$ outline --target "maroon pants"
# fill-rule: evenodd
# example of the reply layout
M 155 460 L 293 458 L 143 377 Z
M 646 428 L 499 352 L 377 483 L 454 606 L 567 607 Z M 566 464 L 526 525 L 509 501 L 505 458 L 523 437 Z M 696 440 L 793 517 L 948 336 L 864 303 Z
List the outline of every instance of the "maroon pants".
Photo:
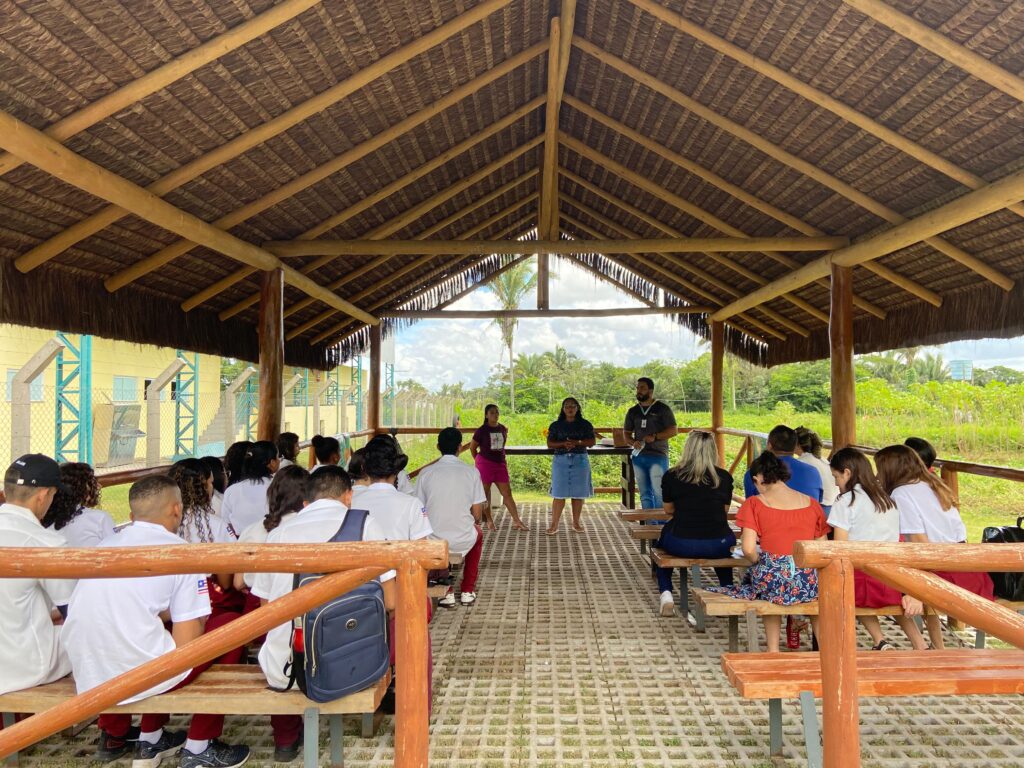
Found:
M 479 525 L 475 525 L 476 533 L 476 542 L 469 552 L 465 555 L 463 569 L 463 575 L 460 588 L 462 592 L 475 592 L 475 589 L 479 571 L 479 565 L 482 553 L 483 534 Z

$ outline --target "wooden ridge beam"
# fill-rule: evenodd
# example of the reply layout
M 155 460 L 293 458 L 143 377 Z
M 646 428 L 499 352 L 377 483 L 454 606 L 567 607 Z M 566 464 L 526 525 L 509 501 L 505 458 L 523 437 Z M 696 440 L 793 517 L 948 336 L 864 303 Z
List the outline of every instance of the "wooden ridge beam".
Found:
M 299 289 L 337 309 L 370 324 L 376 324 L 377 319 L 297 272 L 263 249 L 216 228 L 127 180 L 72 152 L 55 140 L 0 110 L 0 146 L 55 177 L 103 200 L 107 201 L 148 222 L 208 247 L 256 269 L 269 270 L 281 268 L 287 281 Z
M 505 311 L 499 310 L 390 310 L 382 312 L 380 316 L 386 318 L 432 319 L 499 319 L 506 318 L 527 319 L 550 318 L 600 318 L 638 315 L 643 316 L 661 315 L 706 314 L 714 308 L 706 306 L 692 305 L 684 307 L 627 307 L 592 309 L 558 309 L 526 310 L 522 309 Z
M 561 46 L 560 18 L 554 17 L 550 21 L 545 114 L 544 143 L 543 147 L 541 193 L 538 221 L 539 238 L 543 240 L 557 239 L 551 233 L 557 231 L 557 179 L 559 110 L 560 98 L 558 77 Z M 537 253 L 537 273 L 536 302 L 539 309 L 549 306 L 550 258 L 547 253 Z
M 179 167 L 146 187 L 151 194 L 162 196 L 276 136 L 356 92 L 391 70 L 434 47 L 510 4 L 512 0 L 485 0 L 478 5 L 378 60 L 350 77 L 286 111 L 275 118 L 245 132 L 196 159 Z M 23 272 L 28 272 L 70 247 L 122 218 L 127 213 L 116 206 L 109 206 L 34 248 L 16 260 L 16 267 Z
M 958 227 L 1006 207 L 1009 203 L 1024 200 L 1024 171 L 1019 171 L 1000 180 L 902 224 L 817 259 L 787 275 L 783 276 L 716 312 L 711 319 L 720 320 L 770 300 L 784 291 L 792 290 L 813 280 L 830 274 L 832 265 L 855 266 L 907 247 L 941 232 Z
M 152 94 L 296 17 L 319 3 L 322 0 L 287 0 L 229 29 L 107 94 L 48 126 L 41 131 L 51 138 L 62 143 L 71 137 Z M 10 153 L 2 153 L 0 157 L 0 176 L 20 166 L 23 161 Z

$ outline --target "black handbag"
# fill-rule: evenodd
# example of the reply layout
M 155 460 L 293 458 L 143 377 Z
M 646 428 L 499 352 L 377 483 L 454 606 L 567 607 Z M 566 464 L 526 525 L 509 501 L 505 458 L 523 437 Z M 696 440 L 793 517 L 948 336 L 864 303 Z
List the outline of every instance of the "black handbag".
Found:
M 996 597 L 1014 601 L 1024 601 L 1024 573 L 1016 572 L 990 572 L 994 587 L 994 593 Z M 1021 524 L 1024 520 L 1024 516 L 1017 518 L 1016 526 L 991 526 L 984 529 L 982 535 L 982 543 L 1024 543 L 1024 528 Z

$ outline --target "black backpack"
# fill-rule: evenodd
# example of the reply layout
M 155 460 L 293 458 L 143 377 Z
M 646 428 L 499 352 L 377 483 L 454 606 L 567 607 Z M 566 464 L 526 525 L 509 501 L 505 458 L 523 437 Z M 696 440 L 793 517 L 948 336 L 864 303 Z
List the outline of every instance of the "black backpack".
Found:
M 368 687 L 385 675 L 390 665 L 390 654 L 387 636 L 387 616 L 382 585 L 374 579 L 293 620 L 292 655 L 284 670 L 289 677 L 288 691 L 294 683 L 311 700 L 322 703 L 332 701 Z M 340 529 L 327 543 L 362 541 L 365 524 L 368 514 L 367 510 L 348 510 Z M 319 578 L 323 574 L 295 574 L 293 589 Z
M 1024 573 L 1016 572 L 990 572 L 994 587 L 995 597 L 1013 601 L 1024 601 Z M 982 543 L 1024 543 L 1024 528 L 1020 527 L 1024 520 L 1024 516 L 1017 518 L 1016 526 L 994 526 L 984 528 L 982 536 Z

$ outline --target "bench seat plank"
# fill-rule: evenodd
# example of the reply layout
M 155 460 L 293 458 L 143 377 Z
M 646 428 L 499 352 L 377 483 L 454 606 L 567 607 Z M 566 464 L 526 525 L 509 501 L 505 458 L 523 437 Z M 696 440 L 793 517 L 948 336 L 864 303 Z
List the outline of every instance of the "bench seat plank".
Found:
M 748 568 L 751 564 L 747 560 L 739 558 L 704 559 L 700 558 L 681 558 L 668 555 L 661 549 L 652 549 L 652 561 L 656 566 L 664 568 L 687 568 L 692 566 L 711 567 L 739 567 Z M 706 593 L 712 596 L 716 593 Z M 703 592 L 705 590 L 694 590 Z
M 818 615 L 818 601 L 789 605 L 780 605 L 766 601 L 752 600 L 745 600 L 718 593 L 695 589 L 693 594 L 708 616 L 744 616 L 749 611 L 754 611 L 757 616 L 772 615 Z M 869 615 L 876 616 L 902 615 L 903 611 L 901 606 L 894 605 L 877 608 L 856 608 L 856 615 L 861 616 Z M 734 560 L 734 564 L 745 562 Z

